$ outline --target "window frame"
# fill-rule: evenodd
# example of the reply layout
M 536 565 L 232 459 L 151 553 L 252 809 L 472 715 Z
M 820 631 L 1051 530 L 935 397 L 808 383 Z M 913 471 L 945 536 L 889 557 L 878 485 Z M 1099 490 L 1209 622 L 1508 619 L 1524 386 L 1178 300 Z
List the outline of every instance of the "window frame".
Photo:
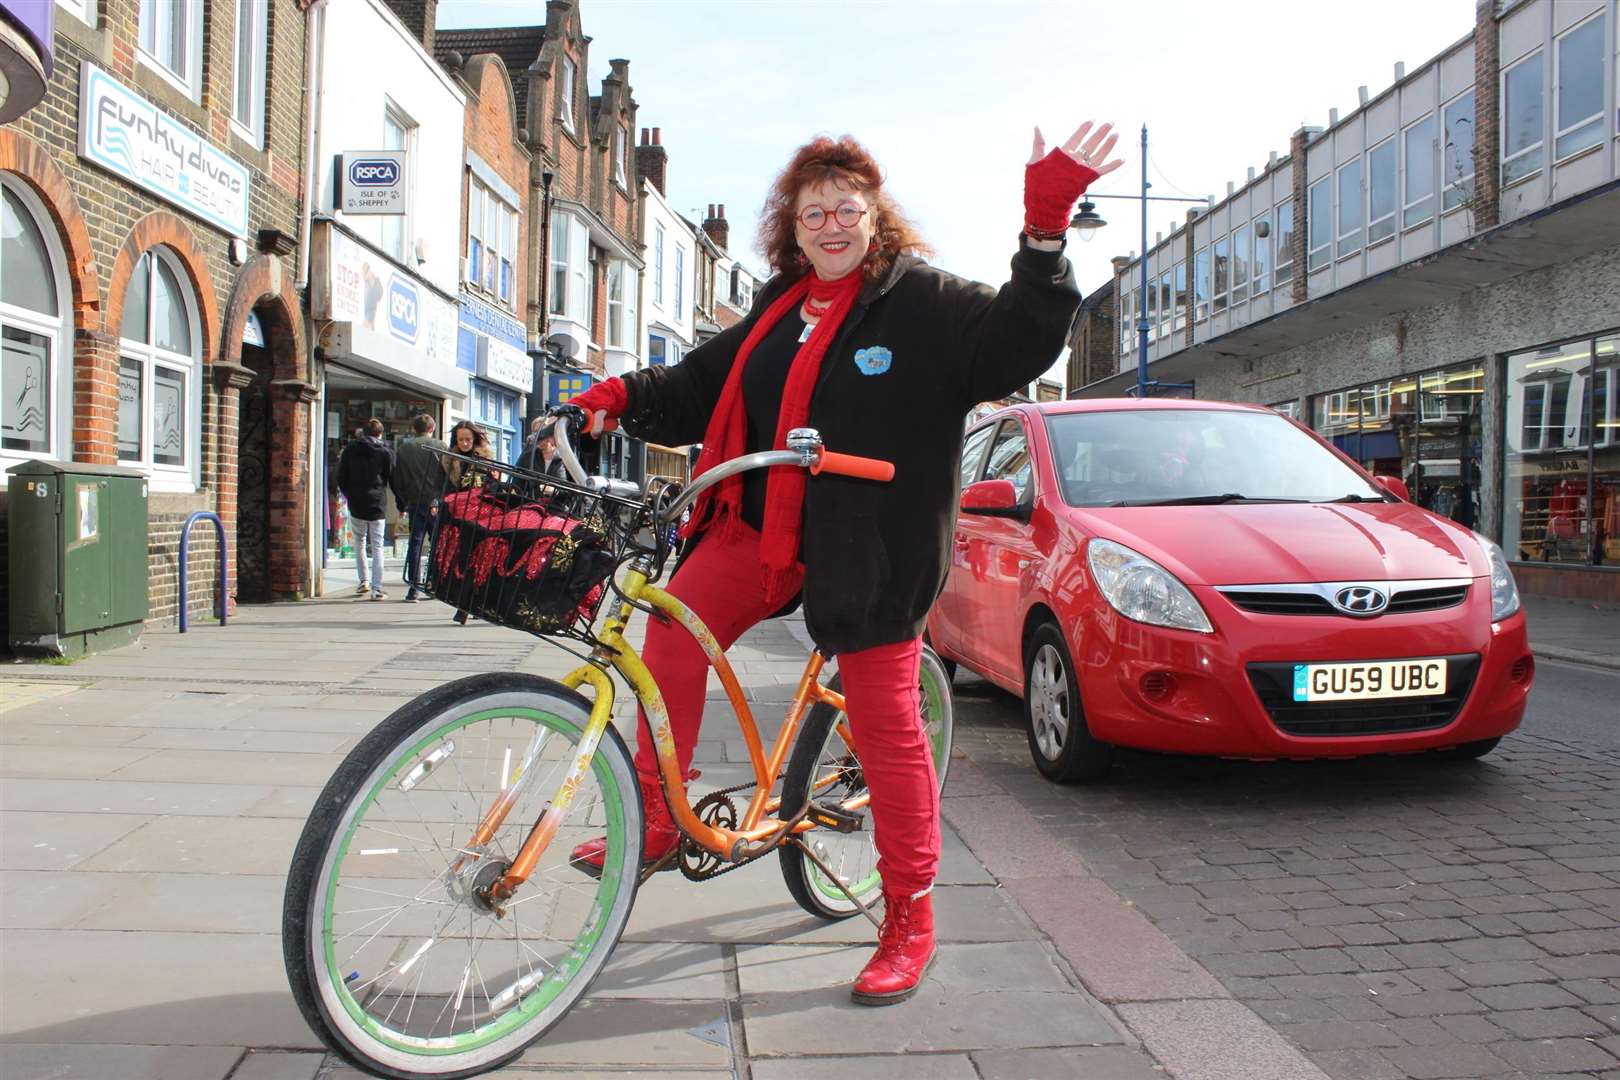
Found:
M 510 311 L 516 308 L 515 272 L 517 211 L 496 192 L 468 171 L 467 253 L 463 282 L 471 289 Z
M 560 81 L 561 91 L 558 96 L 558 116 L 562 120 L 565 130 L 572 134 L 576 131 L 575 120 L 576 105 L 575 96 L 575 86 L 578 76 L 578 68 L 571 56 L 564 52 L 562 58 Z
M 550 275 L 550 293 L 547 306 L 549 315 L 567 318 L 569 311 L 569 295 L 571 239 L 570 215 L 561 211 L 553 211 L 550 226 L 550 250 L 548 254 L 548 271 Z M 562 259 L 557 258 L 560 247 Z
M 191 348 L 190 357 L 160 346 L 154 341 L 140 342 L 122 337 L 120 325 L 117 346 L 118 371 L 121 375 L 126 363 L 139 364 L 141 384 L 139 454 L 133 458 L 123 456 L 117 446 L 117 417 L 114 421 L 114 446 L 120 465 L 146 472 L 154 491 L 189 492 L 197 490 L 200 481 L 201 449 L 202 366 L 200 360 L 203 332 L 196 290 L 180 259 L 162 244 L 146 249 L 136 264 L 148 274 L 146 285 L 146 335 L 155 339 L 155 311 L 159 262 L 166 266 L 178 285 L 187 322 Z M 156 460 L 153 406 L 159 371 L 181 376 L 184 389 L 183 454 L 180 464 L 162 463 Z M 135 279 L 133 273 L 126 287 L 126 299 Z
M 235 0 L 236 23 L 234 32 L 231 107 L 231 119 L 236 131 L 256 148 L 262 148 L 265 142 L 267 93 L 265 68 L 268 48 L 268 27 L 269 5 L 267 0 Z M 250 71 L 249 106 L 250 115 L 244 120 L 239 114 L 240 83 L 244 44 L 248 53 L 246 60 Z M 242 31 L 244 6 L 254 14 L 250 37 L 244 42 Z
M 607 347 L 622 350 L 627 349 L 624 323 L 625 309 L 625 272 L 627 268 L 623 260 L 610 257 L 607 261 L 607 317 L 608 323 L 606 339 Z
M 1500 185 L 1503 189 L 1530 179 L 1540 174 L 1545 167 L 1547 120 L 1545 46 L 1538 47 L 1501 69 L 1499 97 L 1499 130 L 1501 134 L 1498 165 L 1500 177 Z M 1535 85 L 1540 122 L 1535 140 L 1508 154 L 1509 82 L 1516 70 L 1534 62 L 1539 72 Z M 1527 172 L 1509 177 L 1510 166 L 1523 159 L 1533 163 Z
M 1272 288 L 1279 288 L 1293 279 L 1294 259 L 1292 249 L 1292 238 L 1294 230 L 1293 217 L 1294 201 L 1291 197 L 1274 206 L 1272 215 L 1273 233 L 1275 237 L 1273 265 L 1271 269 Z
M 379 248 L 402 265 L 410 265 L 413 242 L 415 178 L 414 174 L 415 146 L 420 127 L 406 111 L 390 98 L 384 97 L 383 149 L 400 151 L 404 153 L 406 166 L 405 213 L 396 215 L 379 215 Z M 390 131 L 391 127 L 399 130 L 398 146 L 388 145 L 395 140 Z M 395 255 L 392 237 L 397 231 L 399 249 Z
M 1391 134 L 1366 151 L 1365 185 L 1367 193 L 1366 233 L 1365 243 L 1369 249 L 1394 237 L 1400 227 L 1401 203 L 1402 198 L 1400 160 L 1401 149 L 1396 136 Z M 1373 203 L 1377 177 L 1375 173 L 1376 155 L 1385 155 L 1387 165 L 1390 205 L 1386 214 L 1376 218 Z M 1387 230 L 1375 236 L 1374 231 L 1387 225 Z
M 1400 131 L 1399 166 L 1399 209 L 1401 230 L 1416 228 L 1434 219 L 1439 186 L 1438 181 L 1440 171 L 1436 162 L 1439 140 L 1435 132 L 1435 126 L 1440 120 L 1437 112 L 1429 112 Z M 1422 139 L 1422 129 L 1426 124 L 1429 128 L 1427 153 L 1430 167 L 1428 192 L 1414 194 L 1412 187 L 1413 170 L 1412 165 L 1413 155 L 1412 140 L 1415 135 Z
M 685 289 L 684 291 L 685 246 L 677 242 L 675 249 L 674 280 L 674 294 L 673 299 L 676 316 L 684 309 Z
M 654 303 L 660 307 L 664 305 L 664 256 L 666 233 L 665 226 L 661 223 L 655 223 L 654 263 Z
M 1166 269 L 1159 274 L 1156 281 L 1158 293 L 1158 336 L 1162 338 L 1170 336 L 1174 322 L 1173 287 L 1173 269 Z
M 627 148 L 628 142 L 624 127 L 616 124 L 614 128 L 614 141 L 613 149 L 614 167 L 614 181 L 623 189 L 628 189 L 628 171 Z
M 1366 220 L 1365 185 L 1365 163 L 1363 155 L 1360 154 L 1336 167 L 1334 188 L 1335 202 L 1334 226 L 1335 236 L 1335 260 L 1343 260 L 1360 254 L 1365 245 Z M 1345 187 L 1346 179 L 1349 174 L 1354 174 L 1355 223 L 1353 228 L 1345 229 Z
M 28 460 L 68 460 L 72 458 L 73 392 L 73 330 L 74 308 L 65 252 L 60 236 L 47 209 L 28 184 L 12 173 L 0 169 L 0 186 L 14 196 L 31 218 L 42 239 L 45 257 L 50 266 L 57 310 L 54 317 L 38 311 L 0 302 L 0 325 L 48 338 L 50 344 L 49 377 L 50 397 L 47 410 L 48 432 L 44 450 L 35 451 L 0 447 L 0 461 L 7 465 Z
M 1172 290 L 1173 312 L 1172 332 L 1178 333 L 1186 328 L 1188 322 L 1189 280 L 1189 267 L 1185 260 L 1178 260 L 1173 266 L 1171 286 Z
M 1004 417 L 995 436 L 988 443 L 983 462 L 978 470 L 979 480 L 1006 479 L 1013 483 L 1018 497 L 1017 505 L 1021 507 L 1033 504 L 1035 494 L 1036 480 L 1030 434 L 1019 416 Z M 1027 470 L 1028 474 L 1025 490 L 1019 491 L 1017 483 L 1008 475 L 991 476 L 989 471 L 997 451 L 1004 442 L 1010 442 L 1017 438 L 1023 442 L 1023 466 L 1011 475 Z
M 1247 302 L 1249 298 L 1249 288 L 1254 237 L 1252 222 L 1245 222 L 1230 233 L 1232 248 L 1231 264 L 1229 274 L 1230 303 L 1234 305 Z
M 97 29 L 97 8 L 98 0 L 55 0 L 55 5 L 92 29 Z
M 202 6 L 193 6 L 188 0 L 138 0 L 135 54 L 137 61 L 181 91 L 187 98 L 195 102 L 201 99 Z M 155 18 L 165 2 L 172 9 L 185 10 L 187 19 L 182 46 L 185 51 L 184 60 L 186 69 L 184 73 L 175 71 L 155 52 L 157 41 L 154 29 L 153 48 L 147 47 L 145 29 L 148 14 Z
M 1218 313 L 1228 310 L 1229 304 L 1231 273 L 1231 234 L 1226 234 L 1213 241 L 1210 246 L 1213 281 L 1212 290 L 1212 313 Z
M 1553 165 L 1557 165 L 1589 152 L 1605 142 L 1606 80 L 1603 58 L 1609 43 L 1606 24 L 1607 10 L 1600 8 L 1583 20 L 1559 34 L 1553 39 L 1552 103 Z M 1564 63 L 1562 46 L 1570 38 L 1598 23 L 1599 61 L 1595 71 L 1598 87 L 1596 111 L 1566 126 L 1560 127 L 1563 98 L 1562 75 Z M 1587 143 L 1565 152 L 1560 145 L 1566 137 L 1578 134 L 1584 128 L 1592 128 L 1593 134 Z M 1577 67 L 1577 74 L 1592 70 Z
M 1205 245 L 1195 250 L 1192 279 L 1192 288 L 1194 303 L 1194 323 L 1206 321 L 1210 315 L 1212 299 L 1212 256 L 1211 245 Z
M 1472 187 L 1477 174 L 1474 155 L 1475 141 L 1474 134 L 1477 126 L 1476 87 L 1472 86 L 1441 105 L 1439 112 L 1441 127 L 1438 138 L 1440 153 L 1440 214 L 1444 214 L 1464 206 L 1472 199 Z M 1449 118 L 1455 109 L 1465 98 L 1468 103 L 1468 115 L 1466 119 L 1469 135 L 1467 152 L 1459 157 L 1467 163 L 1468 172 L 1454 179 L 1447 178 L 1448 152 L 1452 147 L 1451 135 L 1453 127 L 1461 120 Z M 1454 191 L 1459 193 L 1453 203 L 1452 199 Z
M 1249 290 L 1251 301 L 1270 292 L 1273 269 L 1276 231 L 1274 225 L 1275 212 L 1268 208 L 1251 220 L 1254 240 L 1251 255 Z M 1266 236 L 1260 236 L 1260 225 L 1263 221 L 1266 226 Z
M 1321 177 L 1307 186 L 1307 274 L 1332 265 L 1336 225 L 1333 202 L 1334 174 Z M 1324 217 L 1328 233 L 1322 243 L 1316 244 L 1316 212 L 1319 207 L 1324 208 Z M 1319 191 L 1326 194 L 1325 200 L 1318 198 Z

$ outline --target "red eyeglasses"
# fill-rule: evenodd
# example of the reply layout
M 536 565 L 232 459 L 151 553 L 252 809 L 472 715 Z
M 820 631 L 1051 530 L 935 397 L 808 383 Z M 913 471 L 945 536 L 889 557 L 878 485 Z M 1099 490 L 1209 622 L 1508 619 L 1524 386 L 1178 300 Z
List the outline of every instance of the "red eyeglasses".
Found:
M 833 216 L 842 228 L 854 228 L 869 211 L 852 203 L 846 202 L 841 204 L 829 215 L 824 208 L 818 205 L 807 206 L 798 214 L 797 219 L 808 231 L 820 231 L 826 224 L 829 216 Z

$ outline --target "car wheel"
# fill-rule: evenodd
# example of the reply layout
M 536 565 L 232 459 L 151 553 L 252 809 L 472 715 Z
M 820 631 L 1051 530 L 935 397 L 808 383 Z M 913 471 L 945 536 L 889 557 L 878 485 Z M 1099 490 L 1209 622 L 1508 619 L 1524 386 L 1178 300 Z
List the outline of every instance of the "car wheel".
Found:
M 1455 762 L 1473 761 L 1491 753 L 1501 741 L 1501 736 L 1466 743 L 1437 751 L 1436 756 L 1439 760 Z
M 1102 778 L 1113 762 L 1114 748 L 1093 738 L 1087 727 L 1073 664 L 1062 635 L 1055 625 L 1046 623 L 1037 628 L 1026 647 L 1024 708 L 1029 746 L 1035 764 L 1044 777 L 1061 784 L 1073 784 Z

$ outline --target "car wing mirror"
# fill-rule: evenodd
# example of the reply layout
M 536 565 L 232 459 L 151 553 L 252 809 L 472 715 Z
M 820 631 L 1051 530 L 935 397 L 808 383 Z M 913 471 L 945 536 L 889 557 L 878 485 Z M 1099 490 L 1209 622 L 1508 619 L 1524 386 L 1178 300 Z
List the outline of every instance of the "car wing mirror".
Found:
M 1397 477 L 1382 475 L 1374 477 L 1376 484 L 1387 492 L 1406 502 L 1411 502 L 1410 491 L 1404 481 Z
M 959 505 L 960 513 L 989 517 L 1004 517 L 1027 521 L 1032 513 L 1029 505 L 1021 502 L 1016 488 L 1010 481 L 1003 479 L 992 479 L 977 482 L 962 490 Z

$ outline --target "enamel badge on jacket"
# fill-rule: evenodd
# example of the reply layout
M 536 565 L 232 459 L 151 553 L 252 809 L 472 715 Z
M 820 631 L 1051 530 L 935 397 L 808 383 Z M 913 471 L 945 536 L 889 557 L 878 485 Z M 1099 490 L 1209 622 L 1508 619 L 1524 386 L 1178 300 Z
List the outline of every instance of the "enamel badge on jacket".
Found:
M 892 362 L 892 353 L 886 347 L 878 346 L 873 346 L 856 351 L 853 361 L 864 375 L 875 375 L 882 374 L 888 371 Z

